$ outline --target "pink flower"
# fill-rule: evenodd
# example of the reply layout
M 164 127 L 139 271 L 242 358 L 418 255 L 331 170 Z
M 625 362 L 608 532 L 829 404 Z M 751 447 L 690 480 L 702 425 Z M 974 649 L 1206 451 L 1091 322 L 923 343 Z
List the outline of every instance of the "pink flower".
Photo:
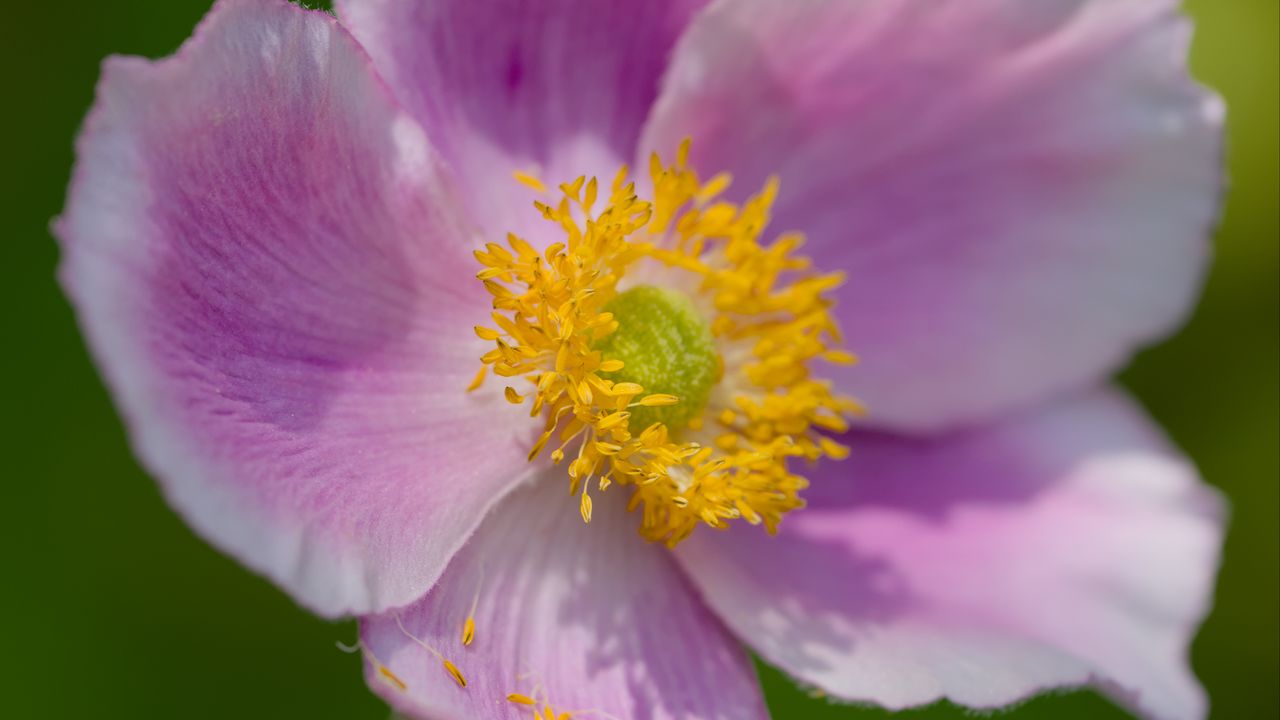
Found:
M 752 718 L 766 715 L 746 648 L 835 699 L 902 708 L 943 698 L 984 709 L 1053 688 L 1093 685 L 1144 717 L 1202 718 L 1207 703 L 1187 664 L 1187 644 L 1209 604 L 1223 525 L 1222 503 L 1134 405 L 1104 382 L 1136 348 L 1173 330 L 1195 300 L 1219 193 L 1222 104 L 1186 76 L 1188 27 L 1171 0 L 756 0 L 528 3 L 517 0 L 338 0 L 339 20 L 277 0 L 220 0 L 191 40 L 171 59 L 110 58 L 82 136 L 68 207 L 56 227 L 64 255 L 61 277 L 143 462 L 196 530 L 323 616 L 360 615 L 369 683 L 401 713 L 424 718 L 529 718 L 549 703 L 618 718 Z M 714 338 L 706 354 L 681 345 L 667 374 L 628 394 L 622 382 L 658 356 L 649 343 L 615 365 L 580 325 L 551 338 L 541 329 L 474 330 L 544 314 L 619 325 L 618 339 L 658 310 L 599 304 L 627 295 L 625 251 L 647 236 L 652 287 L 677 288 L 694 303 L 670 316 Z M 588 260 L 618 272 L 584 279 L 573 306 L 547 309 L 548 275 L 512 270 L 516 261 L 549 273 L 566 231 L 530 207 L 536 193 L 511 178 L 516 171 L 555 181 L 597 176 L 602 184 L 570 186 L 640 224 L 602 240 L 598 254 L 562 248 L 563 269 Z M 637 417 L 702 392 L 705 411 L 733 411 L 742 391 L 789 403 L 779 416 L 757 413 L 727 445 L 638 470 L 622 458 L 680 453 L 720 415 L 660 420 L 664 444 L 641 445 Z M 664 197 L 676 208 L 723 170 L 734 175 L 723 206 L 658 232 Z M 580 432 L 564 451 L 584 453 L 570 465 L 526 459 L 554 409 Z M 656 204 L 635 206 L 613 172 L 656 151 L 668 158 L 690 136 L 690 158 L 641 175 L 637 192 Z M 771 211 L 771 228 L 803 231 L 815 275 L 757 235 Z M 847 370 L 828 320 L 831 271 L 844 272 L 834 313 L 862 364 Z M 711 249 L 674 256 L 672 229 L 697 222 Z M 533 413 L 503 401 L 504 384 L 553 410 Z M 742 326 L 763 338 L 739 359 L 727 346 Z M 871 412 L 833 443 L 854 406 L 843 394 L 866 400 Z M 483 357 L 501 376 L 467 393 Z M 690 379 L 704 359 L 716 367 L 715 380 Z M 577 340 L 577 356 L 536 354 Z M 674 283 L 681 262 L 703 283 Z M 786 455 L 842 456 L 810 466 Z M 530 243 L 497 247 L 510 230 Z M 731 229 L 707 231 L 719 211 Z

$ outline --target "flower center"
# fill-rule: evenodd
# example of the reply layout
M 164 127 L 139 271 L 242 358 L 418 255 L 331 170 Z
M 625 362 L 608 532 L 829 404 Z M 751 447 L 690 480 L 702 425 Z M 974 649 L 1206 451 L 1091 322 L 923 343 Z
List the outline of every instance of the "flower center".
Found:
M 541 250 L 512 234 L 505 247 L 492 242 L 475 255 L 484 268 L 478 275 L 493 298 L 493 327 L 476 327 L 477 336 L 494 343 L 469 389 L 479 388 L 489 370 L 513 383 L 504 392 L 513 405 L 531 399 L 530 416 L 542 419 L 543 431 L 529 453 L 530 462 L 549 446 L 553 464 L 573 456 L 566 470 L 584 522 L 592 517 L 591 487 L 602 492 L 615 484 L 631 487 L 630 510 L 641 510 L 640 531 L 645 538 L 674 546 L 701 524 L 719 528 L 740 519 L 774 533 L 783 515 L 805 504 L 798 494 L 809 484 L 790 467 L 794 461 L 845 457 L 849 450 L 822 433 L 846 431 L 849 416 L 862 412 L 855 400 L 837 394 L 812 372 L 817 362 L 852 363 L 853 356 L 841 350 L 829 293 L 843 281 L 839 274 L 814 274 L 807 258 L 796 255 L 803 238 L 789 232 L 768 243 L 760 242 L 778 186 L 773 179 L 760 193 L 740 205 L 717 199 L 730 182 L 725 174 L 703 182 L 687 164 L 687 141 L 669 167 L 654 154 L 649 165 L 654 198 L 641 201 L 625 167 L 615 177 L 602 210 L 598 180 L 582 177 L 559 186 L 559 201 L 533 203 L 539 213 L 565 233 L 565 240 Z M 541 194 L 548 189 L 534 177 L 516 172 L 516 178 Z M 621 290 L 624 277 L 638 272 L 644 282 Z
M 659 422 L 674 433 L 683 430 L 705 407 L 717 377 L 719 362 L 712 334 L 708 325 L 700 316 L 688 296 L 678 291 L 643 284 L 621 293 L 604 305 L 604 311 L 613 314 L 619 328 L 595 345 L 604 360 L 622 361 L 623 369 L 602 374 L 603 378 L 619 383 L 626 382 L 638 384 L 648 392 L 671 395 L 679 399 L 676 404 L 651 407 L 639 406 L 631 410 L 628 426 L 639 432 Z

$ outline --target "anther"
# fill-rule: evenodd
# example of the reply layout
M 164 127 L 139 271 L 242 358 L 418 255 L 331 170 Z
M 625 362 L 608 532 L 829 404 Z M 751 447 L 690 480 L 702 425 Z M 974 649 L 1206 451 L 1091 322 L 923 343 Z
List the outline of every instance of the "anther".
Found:
M 456 665 L 435 648 L 406 629 L 401 618 L 397 613 L 394 617 L 396 623 L 401 632 L 441 661 L 442 665 L 446 672 L 450 675 L 460 688 L 464 688 L 468 685 L 465 677 Z
M 349 646 L 339 641 L 335 644 L 340 651 L 350 654 L 361 652 L 375 668 L 379 676 L 386 682 L 402 692 L 407 691 L 408 687 L 406 683 L 377 658 L 362 642 L 358 641 L 353 645 Z

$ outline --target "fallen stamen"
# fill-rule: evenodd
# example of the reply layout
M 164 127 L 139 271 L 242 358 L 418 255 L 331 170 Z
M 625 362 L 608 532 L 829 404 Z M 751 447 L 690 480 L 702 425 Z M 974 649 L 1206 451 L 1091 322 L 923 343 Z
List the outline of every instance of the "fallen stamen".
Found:
M 474 618 L 478 605 L 479 596 L 484 582 L 485 572 L 483 562 L 481 565 L 480 576 L 463 628 L 461 640 L 464 646 L 470 646 L 474 640 L 475 634 L 475 620 Z
M 408 690 L 408 685 L 376 657 L 370 649 L 363 645 L 358 639 L 354 645 L 347 645 L 339 641 L 335 641 L 336 646 L 342 653 L 353 654 L 357 652 L 363 652 L 363 656 L 367 658 L 375 668 L 380 678 L 403 693 Z
M 447 672 L 461 688 L 465 688 L 467 684 L 465 677 L 456 665 L 435 648 L 409 631 L 405 628 L 400 616 L 397 614 L 393 616 L 397 625 L 401 632 L 441 661 L 442 665 Z

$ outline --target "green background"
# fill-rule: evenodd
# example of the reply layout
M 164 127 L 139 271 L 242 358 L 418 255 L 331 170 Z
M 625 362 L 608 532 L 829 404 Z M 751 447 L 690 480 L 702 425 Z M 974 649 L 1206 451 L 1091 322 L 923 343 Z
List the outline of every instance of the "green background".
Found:
M 130 456 L 120 423 L 88 358 L 68 306 L 53 282 L 57 253 L 47 222 L 60 211 L 72 159 L 72 139 L 91 100 L 101 58 L 110 53 L 164 56 L 179 46 L 208 7 L 208 0 L 67 1 L 9 3 L 0 24 L 8 102 L 0 115 L 7 144 L 3 159 L 3 291 L 5 404 L 3 415 L 3 609 L 0 715 L 14 718 L 386 718 L 386 709 L 362 686 L 357 659 L 335 651 L 334 640 L 353 640 L 353 624 L 326 624 L 297 608 L 284 595 L 192 536 Z M 1277 0 L 1197 0 L 1187 8 L 1199 23 L 1192 64 L 1198 77 L 1225 95 L 1229 109 L 1231 190 L 1217 242 L 1218 258 L 1203 300 L 1190 324 L 1178 336 L 1142 354 L 1122 378 L 1233 503 L 1233 515 L 1215 609 L 1193 646 L 1194 668 L 1210 690 L 1216 718 L 1278 717 L 1278 511 L 1277 168 Z M 776 718 L 883 718 L 882 711 L 832 707 L 808 698 L 767 668 L 762 674 Z M 1084 692 L 1033 700 L 1004 718 L 1125 717 L 1098 696 Z M 900 715 L 911 718 L 960 718 L 963 710 L 943 705 Z

